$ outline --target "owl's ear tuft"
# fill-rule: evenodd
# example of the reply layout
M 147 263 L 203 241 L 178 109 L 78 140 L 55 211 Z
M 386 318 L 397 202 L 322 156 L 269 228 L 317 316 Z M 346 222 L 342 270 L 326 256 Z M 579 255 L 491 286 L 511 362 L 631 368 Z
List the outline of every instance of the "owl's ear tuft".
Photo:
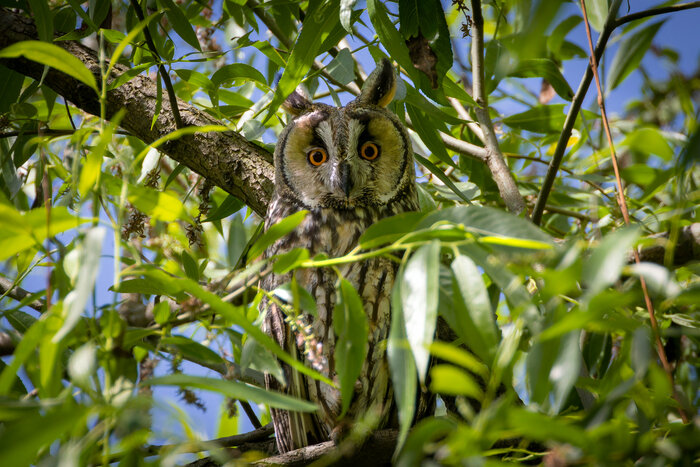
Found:
M 397 83 L 393 68 L 389 60 L 383 58 L 378 64 L 374 71 L 371 73 L 365 82 L 361 93 L 357 99 L 357 102 L 363 104 L 377 105 L 385 108 L 392 100 L 396 91 Z
M 312 105 L 303 88 L 299 87 L 290 94 L 281 106 L 289 113 L 294 116 L 298 116 L 310 110 Z

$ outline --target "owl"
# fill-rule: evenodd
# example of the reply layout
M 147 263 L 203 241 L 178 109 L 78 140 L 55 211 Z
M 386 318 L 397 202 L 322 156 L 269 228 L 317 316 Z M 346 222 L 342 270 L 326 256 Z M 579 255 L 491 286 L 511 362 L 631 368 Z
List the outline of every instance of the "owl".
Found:
M 265 229 L 301 209 L 310 211 L 304 221 L 292 232 L 269 247 L 265 253 L 268 258 L 298 247 L 307 248 L 312 256 L 323 252 L 331 258 L 345 255 L 356 247 L 360 236 L 372 224 L 383 218 L 419 208 L 411 143 L 407 131 L 398 118 L 385 108 L 392 100 L 396 87 L 396 78 L 390 62 L 384 58 L 368 78 L 361 93 L 355 100 L 340 108 L 311 102 L 295 91 L 285 102 L 285 107 L 294 117 L 281 133 L 274 153 L 275 173 L 275 188 L 265 221 Z M 339 271 L 355 288 L 362 299 L 369 326 L 368 353 L 348 412 L 344 419 L 357 417 L 370 410 L 379 415 L 379 428 L 394 424 L 396 419 L 385 345 L 391 321 L 390 297 L 397 270 L 396 263 L 383 256 L 342 266 Z M 317 369 L 331 380 L 337 381 L 334 362 L 335 336 L 332 323 L 333 309 L 336 302 L 336 273 L 330 268 L 296 270 L 295 275 L 298 284 L 309 292 L 316 301 L 318 316 L 305 315 L 291 319 L 277 305 L 263 301 L 264 329 L 286 350 L 308 365 Z M 284 452 L 329 440 L 338 426 L 341 409 L 341 396 L 338 389 L 300 374 L 294 374 L 289 366 L 282 364 L 287 384 L 283 387 L 274 377 L 266 376 L 267 387 L 316 403 L 319 408 L 316 413 L 297 413 L 275 409 L 271 411 L 279 452 Z M 263 279 L 262 287 L 269 291 L 291 280 L 291 274 L 273 275 Z

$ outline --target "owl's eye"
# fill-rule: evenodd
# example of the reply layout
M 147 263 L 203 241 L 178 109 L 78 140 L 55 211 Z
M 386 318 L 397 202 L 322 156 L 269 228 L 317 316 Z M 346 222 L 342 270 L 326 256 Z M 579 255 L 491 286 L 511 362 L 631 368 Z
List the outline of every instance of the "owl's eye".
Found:
M 327 153 L 325 149 L 321 148 L 314 148 L 309 150 L 307 154 L 310 163 L 315 166 L 319 166 L 324 163 L 327 159 Z
M 370 161 L 374 160 L 378 157 L 380 152 L 379 147 L 375 143 L 371 142 L 365 142 L 360 149 L 360 153 L 361 157 L 365 159 Z

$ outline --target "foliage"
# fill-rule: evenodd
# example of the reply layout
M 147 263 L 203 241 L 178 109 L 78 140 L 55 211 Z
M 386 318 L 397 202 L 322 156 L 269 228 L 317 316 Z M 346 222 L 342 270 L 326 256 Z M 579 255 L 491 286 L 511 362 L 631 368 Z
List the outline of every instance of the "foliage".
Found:
M 387 349 L 399 412 L 400 430 L 395 462 L 414 466 L 429 457 L 446 466 L 478 459 L 590 464 L 697 463 L 700 290 L 695 243 L 688 258 L 681 255 L 683 235 L 697 217 L 698 183 L 700 68 L 691 77 L 678 69 L 678 51 L 654 40 L 665 23 L 651 15 L 627 20 L 604 0 L 586 0 L 590 24 L 604 36 L 613 32 L 620 45 L 604 54 L 607 96 L 617 94 L 641 68 L 641 87 L 626 94 L 626 106 L 611 122 L 634 226 L 625 227 L 618 207 L 614 175 L 596 104 L 574 116 L 571 138 L 562 129 L 579 97 L 569 67 L 588 58 L 578 2 L 499 1 L 480 3 L 401 0 L 274 2 L 150 2 L 144 14 L 136 2 L 29 2 L 19 4 L 36 23 L 38 36 L 0 50 L 1 261 L 0 465 L 27 465 L 57 460 L 73 464 L 122 462 L 137 464 L 192 460 L 185 452 L 214 450 L 197 436 L 180 410 L 160 405 L 153 388 L 176 386 L 187 404 L 201 405 L 199 390 L 220 393 L 249 412 L 251 401 L 264 422 L 269 407 L 314 411 L 314 404 L 263 389 L 262 371 L 284 380 L 277 358 L 322 381 L 317 369 L 298 363 L 261 331 L 258 307 L 264 295 L 287 309 L 291 327 L 303 334 L 302 312 L 316 314 L 316 303 L 295 281 L 267 294 L 256 287 L 266 273 L 338 265 L 384 254 L 401 263 L 392 298 L 393 319 Z M 411 129 L 422 210 L 386 219 L 366 230 L 357 249 L 343 258 L 310 257 L 304 249 L 266 260 L 258 258 L 267 246 L 299 225 L 306 212 L 291 216 L 261 235 L 261 216 L 242 200 L 207 181 L 218 166 L 185 167 L 164 154 L 193 133 L 234 132 L 270 151 L 285 118 L 279 104 L 301 83 L 318 99 L 339 104 L 352 98 L 377 59 L 388 57 L 400 67 L 401 85 L 390 107 Z M 158 128 L 169 111 L 169 93 L 207 113 L 218 125 L 174 129 L 164 140 L 146 140 L 119 128 L 125 115 L 110 108 L 109 94 L 139 75 L 155 77 L 158 102 L 142 127 Z M 338 277 L 339 299 L 334 318 L 344 409 L 366 352 L 367 322 L 352 284 Z M 34 81 L 10 65 L 22 57 L 60 71 L 97 92 L 100 108 L 89 113 L 52 89 L 51 74 Z M 411 427 L 416 392 L 425 386 L 441 397 L 438 414 Z M 79 40 L 102 53 L 101 70 L 92 70 L 60 47 L 60 40 Z M 537 197 L 546 199 L 539 227 L 507 200 L 519 197 L 531 213 Z M 557 150 L 566 156 L 551 189 L 545 189 L 546 165 Z M 222 410 L 219 436 L 237 434 L 236 411 Z M 186 440 L 150 415 L 164 410 L 181 423 Z M 653 262 L 632 263 L 631 250 L 662 251 Z M 482 63 L 467 59 L 472 43 L 484 32 Z M 475 111 L 480 97 L 471 84 L 482 85 L 489 105 L 486 117 Z M 672 70 L 660 79 L 645 72 L 649 60 Z M 658 325 L 651 322 L 640 281 L 647 284 Z M 449 325 L 451 339 L 434 332 L 441 319 Z M 505 179 L 486 157 L 504 160 Z M 238 451 L 249 460 L 266 454 Z

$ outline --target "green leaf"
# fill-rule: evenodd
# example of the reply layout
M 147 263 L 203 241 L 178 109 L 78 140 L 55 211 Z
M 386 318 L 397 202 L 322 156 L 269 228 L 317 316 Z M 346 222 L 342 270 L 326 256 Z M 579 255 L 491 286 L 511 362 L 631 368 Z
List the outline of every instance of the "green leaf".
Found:
M 429 362 L 429 347 L 432 342 L 436 326 L 439 284 L 439 268 L 440 242 L 435 240 L 430 243 L 420 247 L 408 261 L 402 278 L 401 286 L 402 311 L 406 325 L 406 334 L 414 356 L 419 377 L 422 383 L 425 379 Z
M 594 29 L 599 32 L 602 31 L 609 12 L 609 4 L 608 0 L 585 0 L 587 15 L 589 22 Z
M 49 8 L 49 3 L 44 0 L 28 0 L 30 5 L 34 20 L 36 24 L 38 36 L 44 42 L 49 43 L 53 42 L 54 25 L 53 24 L 53 16 Z
M 338 299 L 333 311 L 333 326 L 337 339 L 335 349 L 335 365 L 340 385 L 342 405 L 341 417 L 347 412 L 355 391 L 355 384 L 362 370 L 363 365 L 367 357 L 368 347 L 368 324 L 361 298 L 350 282 L 341 278 L 340 283 Z
M 580 331 L 575 331 L 567 334 L 561 341 L 559 348 L 555 353 L 556 358 L 549 372 L 549 379 L 552 383 L 553 389 L 552 412 L 559 413 L 564 405 L 574 385 L 578 379 L 582 360 L 580 346 Z
M 548 442 L 553 440 L 571 444 L 574 446 L 585 447 L 588 443 L 590 438 L 584 429 L 577 426 L 572 423 L 567 423 L 566 419 L 551 417 L 528 410 L 524 408 L 511 408 L 508 413 L 507 422 L 508 426 L 513 429 L 516 433 L 530 439 L 544 442 Z
M 293 281 L 281 285 L 274 289 L 271 293 L 281 300 L 291 305 L 296 309 L 318 318 L 317 305 L 313 296 L 304 288 L 298 286 L 298 284 Z
M 139 185 L 127 184 L 128 188 L 128 193 L 127 198 L 129 202 L 142 212 L 155 219 L 165 222 L 172 222 L 176 220 L 182 220 L 191 223 L 192 219 L 187 212 L 181 200 L 174 195 L 169 191 L 159 191 L 143 185 Z M 103 172 L 101 176 L 103 179 L 108 192 L 114 196 L 119 196 L 122 188 L 122 184 L 126 182 L 115 177 L 108 173 Z
M 0 223 L 3 227 L 0 231 L 0 261 L 8 258 L 19 252 L 35 246 L 39 246 L 49 236 L 54 236 L 67 230 L 79 227 L 83 223 L 89 222 L 92 220 L 78 217 L 69 212 L 65 206 L 53 206 L 49 217 L 45 208 L 37 208 L 25 213 L 21 213 L 11 206 L 0 203 Z M 46 222 L 50 217 L 50 223 L 48 229 Z
M 520 61 L 515 69 L 509 73 L 509 76 L 524 78 L 539 77 L 546 79 L 552 86 L 558 95 L 564 99 L 570 101 L 574 94 L 568 83 L 557 66 L 552 60 L 544 58 L 534 58 Z
M 404 314 L 400 312 L 403 301 L 402 292 L 403 275 L 404 271 L 403 266 L 397 274 L 392 293 L 391 303 L 392 313 L 392 319 L 387 348 L 387 356 L 393 385 L 395 402 L 398 410 L 399 426 L 399 433 L 397 445 L 398 450 L 405 441 L 411 426 L 415 411 L 417 389 L 416 366 L 407 336 Z
M 276 257 L 273 268 L 274 274 L 285 274 L 298 267 L 305 261 L 309 259 L 309 253 L 307 249 L 303 248 L 295 248 L 290 251 Z
M 11 45 L 1 50 L 0 51 L 0 58 L 16 58 L 22 56 L 28 59 L 56 69 L 82 82 L 97 92 L 98 91 L 96 81 L 93 75 L 80 60 L 65 50 L 53 44 L 39 41 L 23 41 Z
M 510 314 L 514 319 L 520 316 L 526 320 L 526 323 L 533 335 L 539 334 L 541 327 L 541 316 L 530 295 L 519 277 L 509 271 L 504 263 L 498 260 L 478 244 L 467 244 L 459 247 L 459 250 L 472 259 L 491 279 L 501 290 L 505 296 L 509 304 Z
M 654 37 L 665 21 L 660 21 L 644 28 L 633 34 L 628 34 L 619 46 L 613 59 L 609 67 L 606 81 L 607 87 L 607 91 L 614 89 L 624 81 L 628 75 L 638 68 L 642 60 L 650 46 Z
M 565 41 L 566 37 L 572 29 L 582 22 L 582 17 L 578 15 L 571 16 L 562 21 L 553 31 L 547 39 L 547 49 L 553 54 L 558 57 L 561 49 Z
M 327 65 L 326 69 L 333 78 L 345 86 L 355 78 L 354 67 L 354 61 L 351 53 L 349 49 L 343 47 L 338 53 L 336 57 Z
M 174 4 L 173 0 L 158 0 L 161 4 L 170 23 L 177 34 L 186 42 L 198 51 L 202 51 L 198 40 L 190 21 L 184 14 L 180 7 Z
M 252 246 L 249 251 L 248 258 L 254 259 L 261 255 L 266 249 L 277 241 L 297 228 L 305 218 L 308 213 L 305 209 L 289 216 L 268 228 L 265 232 Z
M 301 31 L 292 51 L 269 108 L 269 112 L 266 120 L 270 118 L 277 110 L 286 97 L 292 93 L 312 66 L 315 58 L 322 50 L 323 43 L 339 24 L 339 2 L 322 2 L 318 0 L 311 0 L 303 22 Z
M 584 262 L 582 276 L 583 281 L 587 286 L 586 297 L 590 298 L 611 285 L 618 279 L 623 267 L 627 262 L 631 249 L 639 236 L 639 229 L 635 227 L 624 228 L 605 236 L 601 242 L 594 250 L 591 256 Z
M 49 446 L 57 439 L 68 434 L 77 427 L 82 426 L 88 412 L 88 408 L 67 402 L 63 407 L 45 412 L 38 412 L 14 421 L 4 423 L 2 436 L 0 436 L 0 465 L 9 466 L 16 466 L 35 465 L 40 463 L 38 455 L 42 448 Z
M 474 373 L 487 380 L 489 373 L 489 368 L 469 351 L 453 344 L 440 341 L 434 341 L 430 347 L 430 351 L 433 356 L 440 359 L 460 366 Z
M 537 106 L 520 113 L 503 118 L 503 123 L 515 129 L 520 129 L 540 133 L 559 133 L 563 127 L 565 119 L 564 104 L 553 104 L 551 105 L 545 105 Z
M 215 88 L 222 86 L 228 87 L 232 86 L 234 82 L 241 80 L 241 82 L 252 80 L 263 85 L 266 89 L 269 86 L 263 74 L 255 68 L 249 65 L 242 63 L 234 63 L 219 68 L 211 77 L 211 81 Z
M 626 135 L 624 139 L 620 144 L 627 147 L 632 150 L 641 154 L 654 154 L 658 156 L 663 160 L 667 162 L 671 161 L 673 157 L 673 150 L 666 139 L 658 128 L 652 127 L 645 127 L 641 128 L 637 128 Z
M 412 233 L 425 214 L 419 212 L 406 212 L 382 219 L 371 225 L 361 236 L 359 240 L 359 245 L 364 249 L 371 249 L 387 243 L 392 243 L 407 234 Z
M 1 65 L 0 66 L 0 75 L 4 76 L 0 84 L 0 114 L 3 114 L 9 111 L 12 104 L 16 102 L 20 94 L 25 76 Z M 2 157 L 5 158 L 9 151 L 3 151 Z M 6 169 L 3 166 L 3 175 Z M 15 169 L 13 165 L 11 169 Z
M 231 398 L 266 404 L 272 407 L 280 409 L 301 412 L 312 412 L 317 410 L 317 406 L 311 402 L 299 399 L 283 394 L 266 390 L 238 382 L 205 377 L 193 376 L 182 374 L 172 374 L 145 380 L 141 385 L 156 386 L 174 386 L 186 388 L 200 389 L 219 393 Z
M 476 265 L 468 256 L 459 255 L 454 258 L 451 266 L 454 283 L 454 301 L 463 300 L 467 313 L 462 315 L 460 321 L 464 321 L 461 327 L 463 337 L 473 351 L 485 362 L 489 364 L 493 361 L 500 339 L 489 297 L 483 278 Z
M 202 223 L 207 222 L 211 222 L 223 219 L 228 217 L 243 208 L 244 204 L 241 200 L 236 197 L 232 195 L 227 195 L 223 202 L 215 209 L 211 212 L 210 212 L 205 220 L 202 220 Z
M 171 281 L 162 281 L 157 282 L 147 279 L 136 278 L 121 281 L 116 287 L 111 287 L 110 290 L 120 293 L 136 293 L 148 295 L 164 295 L 169 296 L 177 300 L 182 300 L 186 297 L 178 287 L 173 277 Z M 171 276 L 164 276 L 169 278 Z
M 142 21 L 141 21 L 130 29 L 128 34 L 120 40 L 118 45 L 112 54 L 106 74 L 108 76 L 110 75 L 113 68 L 117 63 L 122 54 L 128 45 L 132 44 L 134 40 L 141 32 L 153 19 L 161 14 L 161 12 L 154 12 Z M 109 85 L 108 89 L 113 89 L 118 87 L 126 81 L 122 78 L 126 75 L 127 79 L 131 70 L 130 70 L 123 74 L 114 82 Z M 78 4 L 73 6 L 79 10 L 82 11 Z M 88 24 L 94 24 L 91 20 Z M 143 64 L 148 66 L 149 68 L 151 64 Z M 112 34 L 117 31 L 110 31 Z M 137 69 L 141 69 L 141 67 L 136 67 Z
M 268 373 L 277 379 L 281 385 L 286 385 L 285 376 L 277 358 L 268 350 L 258 343 L 256 339 L 252 338 L 247 338 L 242 349 L 240 358 L 241 368 L 245 369 L 250 368 L 259 371 Z
M 416 107 L 410 104 L 406 104 L 406 109 L 415 130 L 432 154 L 443 162 L 455 168 L 455 164 L 448 154 L 435 126 L 431 121 L 426 114 Z
M 224 360 L 215 352 L 211 349 L 193 340 L 183 336 L 175 335 L 169 337 L 165 337 L 161 339 L 162 346 L 170 346 L 183 355 L 187 359 L 198 363 L 209 364 L 223 364 Z
M 480 236 L 528 240 L 553 246 L 553 241 L 551 237 L 527 220 L 498 209 L 480 206 L 457 206 L 430 213 L 421 220 L 415 229 L 428 228 L 442 221 L 447 221 L 462 226 L 468 231 Z
M 480 401 L 483 399 L 484 395 L 482 390 L 471 375 L 459 368 L 452 365 L 444 364 L 439 364 L 430 369 L 430 390 L 435 393 L 470 397 Z
M 53 342 L 58 342 L 70 332 L 77 323 L 82 315 L 89 300 L 92 296 L 100 265 L 100 258 L 102 251 L 102 243 L 107 230 L 103 227 L 93 227 L 87 232 L 80 248 L 79 265 L 79 272 L 75 286 L 73 290 L 69 292 L 64 301 L 64 307 L 66 311 L 65 320 L 62 327 L 53 338 Z
M 422 165 L 429 169 L 431 173 L 432 173 L 450 189 L 452 193 L 456 194 L 457 196 L 468 204 L 471 204 L 471 201 L 467 195 L 463 191 L 459 189 L 451 179 L 445 175 L 445 173 L 441 170 L 434 164 L 427 159 L 423 157 L 418 154 L 414 154 L 414 158 Z
M 343 27 L 348 33 L 352 34 L 352 22 L 351 24 L 353 8 L 357 1 L 358 0 L 340 0 L 340 7 L 339 16 L 340 22 Z

